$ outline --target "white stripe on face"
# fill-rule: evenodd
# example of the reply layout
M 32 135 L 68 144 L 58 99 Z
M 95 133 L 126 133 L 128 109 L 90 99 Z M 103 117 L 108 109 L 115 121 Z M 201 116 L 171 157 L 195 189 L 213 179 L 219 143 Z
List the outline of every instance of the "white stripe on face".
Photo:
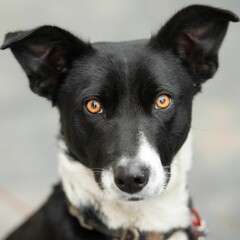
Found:
M 158 196 L 164 189 L 165 185 L 167 181 L 167 177 L 163 167 L 161 161 L 160 157 L 156 150 L 152 147 L 143 133 L 140 133 L 139 148 L 136 155 L 133 157 L 124 157 L 120 158 L 117 165 L 128 168 L 126 167 L 131 163 L 138 164 L 148 169 L 150 174 L 148 183 L 146 185 L 141 191 L 133 194 L 126 193 L 120 190 L 116 185 L 114 181 L 114 176 L 113 169 L 111 168 L 102 172 L 102 184 L 104 188 L 105 195 L 109 197 L 109 199 L 116 200 L 128 200 L 132 198 L 137 199 L 143 199 Z

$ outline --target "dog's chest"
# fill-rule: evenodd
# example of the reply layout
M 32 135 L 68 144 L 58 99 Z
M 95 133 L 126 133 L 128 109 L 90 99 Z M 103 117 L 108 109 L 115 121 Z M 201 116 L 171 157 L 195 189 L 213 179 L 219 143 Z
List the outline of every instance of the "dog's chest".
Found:
M 175 194 L 166 196 L 161 196 L 161 198 L 152 199 L 147 201 L 142 202 L 122 203 L 124 204 L 117 203 L 100 202 L 102 214 L 106 217 L 107 224 L 110 228 L 114 228 L 125 227 L 133 226 L 144 231 L 148 231 L 167 232 L 176 227 L 184 228 L 188 226 L 190 222 L 190 214 L 189 209 L 187 205 L 188 197 L 186 192 L 184 197 L 179 194 Z

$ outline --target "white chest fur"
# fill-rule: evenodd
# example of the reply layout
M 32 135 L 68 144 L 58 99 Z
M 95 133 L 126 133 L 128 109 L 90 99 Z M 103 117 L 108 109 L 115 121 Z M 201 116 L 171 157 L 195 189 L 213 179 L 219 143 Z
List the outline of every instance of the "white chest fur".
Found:
M 166 232 L 174 228 L 181 227 L 187 227 L 190 223 L 190 212 L 188 206 L 188 192 L 186 186 L 187 181 L 186 176 L 191 164 L 191 136 L 189 136 L 187 140 L 179 152 L 174 159 L 172 165 L 172 175 L 169 183 L 165 191 L 160 196 L 142 201 L 130 202 L 110 201 L 99 188 L 95 181 L 94 176 L 91 170 L 78 162 L 70 159 L 64 152 L 65 145 L 61 142 L 60 145 L 60 155 L 59 172 L 63 185 L 65 193 L 72 204 L 77 207 L 81 206 L 82 207 L 92 205 L 105 216 L 104 221 L 107 226 L 114 229 L 119 228 L 133 226 L 143 231 L 155 231 Z

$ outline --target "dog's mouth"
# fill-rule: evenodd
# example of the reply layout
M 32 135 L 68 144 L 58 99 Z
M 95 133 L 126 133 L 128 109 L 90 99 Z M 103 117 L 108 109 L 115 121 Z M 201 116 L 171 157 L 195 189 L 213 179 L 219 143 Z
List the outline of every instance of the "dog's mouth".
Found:
M 116 191 L 115 189 L 105 189 L 103 190 L 104 196 L 104 198 L 111 201 L 122 202 L 138 202 L 158 197 L 164 192 L 165 188 L 166 187 L 158 187 L 154 190 L 156 191 L 151 191 L 151 189 L 149 188 L 138 193 L 133 194 L 133 195 L 125 193 L 120 191 Z
M 144 200 L 144 198 L 140 198 L 134 197 L 132 198 L 130 198 L 129 201 L 140 201 Z

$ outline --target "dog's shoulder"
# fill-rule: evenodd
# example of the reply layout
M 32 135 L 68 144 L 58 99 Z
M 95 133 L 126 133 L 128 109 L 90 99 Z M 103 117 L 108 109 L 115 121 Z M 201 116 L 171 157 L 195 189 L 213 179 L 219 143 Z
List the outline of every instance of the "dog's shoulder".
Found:
M 105 239 L 101 236 L 96 236 L 100 234 L 99 233 L 87 231 L 79 226 L 79 223 L 76 218 L 72 217 L 69 213 L 64 193 L 61 184 L 55 185 L 51 194 L 43 206 L 12 234 L 5 239 L 8 240 L 17 240 L 21 239 L 28 240 L 49 240 L 56 239 L 60 240 L 67 239 L 75 240 L 88 239 Z
M 51 195 L 42 207 L 23 224 L 12 234 L 6 238 L 6 240 L 27 239 L 35 240 L 46 239 L 44 240 L 52 239 L 51 237 L 54 232 L 55 224 L 66 216 L 66 211 L 63 206 L 63 194 L 60 185 L 55 186 Z

